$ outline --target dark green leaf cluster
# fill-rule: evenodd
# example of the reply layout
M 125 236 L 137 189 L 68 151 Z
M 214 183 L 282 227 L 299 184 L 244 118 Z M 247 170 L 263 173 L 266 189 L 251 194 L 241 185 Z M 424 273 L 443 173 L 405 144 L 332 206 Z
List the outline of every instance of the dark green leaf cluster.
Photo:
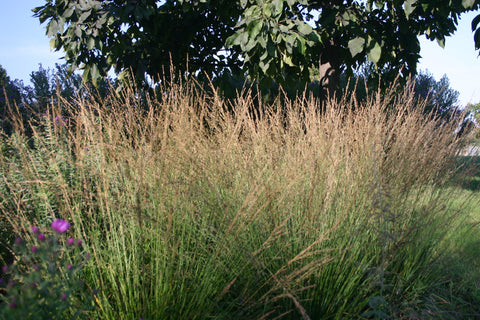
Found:
M 337 89 L 340 75 L 343 71 L 353 74 L 353 70 L 367 61 L 373 62 L 378 72 L 386 70 L 391 78 L 399 74 L 404 78 L 415 73 L 420 54 L 418 36 L 423 35 L 443 46 L 446 38 L 455 32 L 460 14 L 479 8 L 479 0 L 452 0 L 448 1 L 426 0 L 345 0 L 341 1 L 321 0 L 167 0 L 163 1 L 153 0 L 66 0 L 47 3 L 34 9 L 35 16 L 46 25 L 52 48 L 65 51 L 65 58 L 71 69 L 83 69 L 85 78 L 95 83 L 112 68 L 125 80 L 131 71 L 139 82 L 150 84 L 152 79 L 162 79 L 170 77 L 169 66 L 174 66 L 180 73 L 194 75 L 198 78 L 215 78 L 227 70 L 235 75 L 247 75 L 267 87 L 273 82 L 285 86 L 303 86 L 318 79 L 322 87 Z M 475 33 L 476 46 L 480 47 L 480 30 Z M 477 29 L 480 20 L 478 16 L 472 23 L 472 29 Z
M 153 77 L 169 75 L 164 69 L 172 64 L 181 71 L 214 73 L 226 67 L 239 68 L 238 53 L 219 53 L 224 47 L 225 39 L 233 33 L 233 27 L 241 9 L 232 2 L 224 0 L 200 1 L 164 1 L 144 0 L 140 1 L 118 0 L 95 1 L 73 0 L 46 4 L 33 10 L 42 23 L 47 22 L 47 35 L 53 37 L 51 44 L 52 48 L 65 51 L 65 59 L 71 66 L 71 70 L 78 68 L 83 69 L 85 79 L 95 82 L 101 77 L 105 77 L 112 66 L 122 79 L 132 70 L 137 80 L 143 80 L 147 74 Z
M 241 18 L 235 27 L 237 32 L 226 40 L 226 46 L 230 48 L 239 48 L 244 57 L 244 63 L 253 79 L 272 81 L 289 86 L 295 85 L 296 81 L 313 81 L 310 68 L 311 62 L 315 60 L 315 50 L 311 49 L 321 41 L 320 35 L 305 21 L 298 5 L 308 6 L 307 1 L 291 1 L 276 0 L 264 2 L 256 2 L 248 6 L 244 3 L 244 11 Z

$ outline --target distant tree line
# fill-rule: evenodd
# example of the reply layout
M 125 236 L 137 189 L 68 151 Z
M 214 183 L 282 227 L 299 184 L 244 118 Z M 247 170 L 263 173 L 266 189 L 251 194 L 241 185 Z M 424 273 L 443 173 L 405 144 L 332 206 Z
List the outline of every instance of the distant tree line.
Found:
M 36 119 L 47 111 L 50 104 L 58 104 L 59 99 L 73 99 L 85 94 L 94 89 L 96 93 L 102 96 L 107 96 L 109 89 L 109 83 L 115 81 L 109 78 L 102 81 L 95 89 L 91 83 L 84 82 L 79 74 L 68 72 L 66 64 L 56 64 L 54 69 L 45 68 L 40 64 L 38 70 L 30 73 L 30 79 L 31 85 L 27 85 L 20 79 L 11 80 L 4 68 L 0 64 L 0 124 L 2 131 L 8 135 L 12 133 L 12 114 L 16 113 L 20 115 L 24 125 L 28 128 L 28 121 Z

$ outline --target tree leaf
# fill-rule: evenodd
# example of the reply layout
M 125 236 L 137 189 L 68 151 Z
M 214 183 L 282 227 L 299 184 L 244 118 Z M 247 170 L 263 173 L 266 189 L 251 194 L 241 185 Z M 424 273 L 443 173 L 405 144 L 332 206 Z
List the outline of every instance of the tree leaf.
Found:
M 49 37 L 51 37 L 55 35 L 59 30 L 58 22 L 56 19 L 52 19 L 47 25 L 46 31 L 46 35 Z
M 306 51 L 306 47 L 305 40 L 303 37 L 298 36 L 297 39 L 297 46 L 299 53 L 303 56 L 305 56 Z
M 273 42 L 269 40 L 267 43 L 267 49 L 269 56 L 273 57 L 277 57 L 276 45 L 272 43 Z
M 437 38 L 437 42 L 441 48 L 445 48 L 445 38 Z
M 228 49 L 229 48 L 236 45 L 240 45 L 242 38 L 241 36 L 245 33 L 240 32 L 236 32 L 226 39 L 225 45 Z
M 415 3 L 418 1 L 416 0 L 406 0 L 404 6 L 404 7 L 405 14 L 407 18 L 408 20 L 410 15 L 415 9 Z
M 473 7 L 475 4 L 476 0 L 462 0 L 462 5 L 465 9 L 469 9 L 473 8 Z
M 373 48 L 371 48 L 369 52 L 367 54 L 368 59 L 374 63 L 377 64 L 380 59 L 382 50 L 381 47 L 377 41 L 372 40 L 374 43 Z
M 247 44 L 249 40 L 248 33 L 246 32 L 241 32 L 239 36 L 237 41 L 238 43 L 241 47 L 242 48 L 247 45 Z
M 267 18 L 271 17 L 271 5 L 269 3 L 265 3 L 263 6 L 263 13 Z
M 480 14 L 478 15 L 473 19 L 471 24 L 472 30 L 473 31 L 475 31 L 476 30 L 478 25 L 480 22 Z
M 273 16 L 276 17 L 280 16 L 283 12 L 283 0 L 274 0 L 272 1 L 273 9 Z
M 265 50 L 263 54 L 261 55 L 259 59 L 261 60 L 259 61 L 261 61 L 265 60 L 268 56 L 268 50 Z
M 291 34 L 284 37 L 285 44 L 286 50 L 287 48 L 287 53 L 292 54 L 293 52 L 293 50 L 292 50 L 295 44 L 296 38 L 294 34 Z
M 307 36 L 309 37 L 307 37 L 309 41 L 313 41 L 315 43 L 322 43 L 321 37 L 320 36 L 316 30 L 314 30 Z
M 88 37 L 87 44 L 87 49 L 90 50 L 94 49 L 95 47 L 95 39 L 91 37 L 89 39 Z
M 384 0 L 375 0 L 374 2 L 376 7 L 380 9 L 382 9 L 384 6 L 386 1 Z
M 65 18 L 69 18 L 71 17 L 73 13 L 75 8 L 74 8 L 73 4 L 72 6 L 68 7 L 63 14 L 64 19 Z
M 249 32 L 249 38 L 251 39 L 256 38 L 262 29 L 263 25 L 263 21 L 259 19 L 255 19 L 257 20 L 253 20 L 248 26 Z
M 91 79 L 90 69 L 90 65 L 85 65 L 83 69 L 84 70 L 83 72 L 83 76 L 87 81 Z
M 245 44 L 241 44 L 242 49 L 244 52 L 248 52 L 252 50 L 256 45 L 257 44 L 257 40 L 254 38 L 248 38 L 248 42 Z
M 75 35 L 79 38 L 82 38 L 82 32 L 81 28 L 77 26 L 74 31 Z
M 260 16 L 262 11 L 260 7 L 257 5 L 252 5 L 245 10 L 243 14 L 245 18 L 245 20 L 252 19 L 252 17 L 256 17 L 255 18 Z M 240 20 L 241 21 L 244 19 Z
M 300 33 L 306 36 L 310 34 L 313 30 L 311 26 L 306 23 L 302 21 L 299 21 L 297 24 L 297 28 Z
M 291 56 L 289 55 L 283 54 L 282 57 L 282 61 L 289 66 L 294 67 L 295 65 L 292 60 Z
M 90 68 L 90 69 L 92 80 L 95 83 L 98 78 L 100 77 L 100 73 L 98 68 L 97 65 L 93 64 L 92 64 Z
M 267 39 L 262 35 L 258 37 L 257 36 L 257 41 L 260 46 L 265 49 L 267 46 Z
M 270 61 L 264 62 L 265 61 L 260 61 L 259 63 L 259 67 L 260 67 L 264 74 L 266 74 L 270 65 Z
M 78 23 L 83 23 L 90 15 L 92 11 L 93 10 L 89 10 L 81 14 L 79 18 Z
M 57 45 L 56 37 L 55 37 L 51 39 L 50 42 L 50 50 L 52 50 L 56 49 Z
M 355 56 L 363 51 L 365 43 L 365 39 L 360 37 L 358 37 L 349 41 L 348 44 L 349 49 L 352 56 L 352 57 L 356 57 Z
M 480 49 L 480 29 L 478 29 L 475 33 L 474 35 L 475 49 Z

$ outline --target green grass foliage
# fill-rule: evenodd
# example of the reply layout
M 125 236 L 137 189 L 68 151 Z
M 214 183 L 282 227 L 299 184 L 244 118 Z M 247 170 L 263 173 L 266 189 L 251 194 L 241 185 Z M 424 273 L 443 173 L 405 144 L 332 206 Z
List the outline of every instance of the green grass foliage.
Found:
M 364 103 L 357 102 L 352 94 L 326 104 L 304 97 L 295 101 L 279 100 L 271 107 L 246 92 L 229 104 L 216 95 L 203 93 L 190 84 L 173 84 L 159 97 L 142 98 L 131 88 L 101 101 L 88 97 L 73 101 L 60 101 L 32 125 L 33 137 L 26 137 L 18 124 L 13 135 L 1 139 L 0 172 L 0 199 L 2 246 L 7 260 L 8 245 L 34 225 L 48 225 L 56 217 L 72 222 L 72 236 L 84 239 L 84 246 L 92 256 L 84 270 L 85 283 L 96 292 L 94 309 L 88 312 L 89 319 L 370 319 L 379 318 L 455 319 L 480 317 L 478 209 L 475 202 L 479 194 L 451 182 L 459 174 L 457 138 L 453 133 L 457 126 L 426 117 L 416 105 L 411 90 L 373 95 Z

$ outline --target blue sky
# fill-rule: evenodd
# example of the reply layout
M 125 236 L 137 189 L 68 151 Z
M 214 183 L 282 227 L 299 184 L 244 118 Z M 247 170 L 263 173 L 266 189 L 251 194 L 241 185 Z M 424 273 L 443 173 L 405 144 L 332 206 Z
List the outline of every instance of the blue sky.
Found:
M 58 52 L 51 52 L 49 46 L 49 40 L 45 35 L 45 26 L 39 24 L 38 19 L 32 17 L 31 9 L 43 4 L 46 0 L 0 0 L 0 63 L 6 70 L 11 79 L 20 79 L 29 84 L 29 73 L 38 70 L 39 62 L 45 67 L 53 68 L 56 63 L 63 63 L 61 59 L 62 54 Z M 470 26 L 472 19 L 478 12 L 462 15 L 457 32 L 451 37 L 447 38 L 444 50 L 435 43 L 421 38 L 422 56 L 418 69 L 430 71 L 438 81 L 445 73 L 450 80 L 450 86 L 460 92 L 460 101 L 463 106 L 470 102 L 475 103 L 480 102 L 480 58 L 474 49 L 473 36 Z

